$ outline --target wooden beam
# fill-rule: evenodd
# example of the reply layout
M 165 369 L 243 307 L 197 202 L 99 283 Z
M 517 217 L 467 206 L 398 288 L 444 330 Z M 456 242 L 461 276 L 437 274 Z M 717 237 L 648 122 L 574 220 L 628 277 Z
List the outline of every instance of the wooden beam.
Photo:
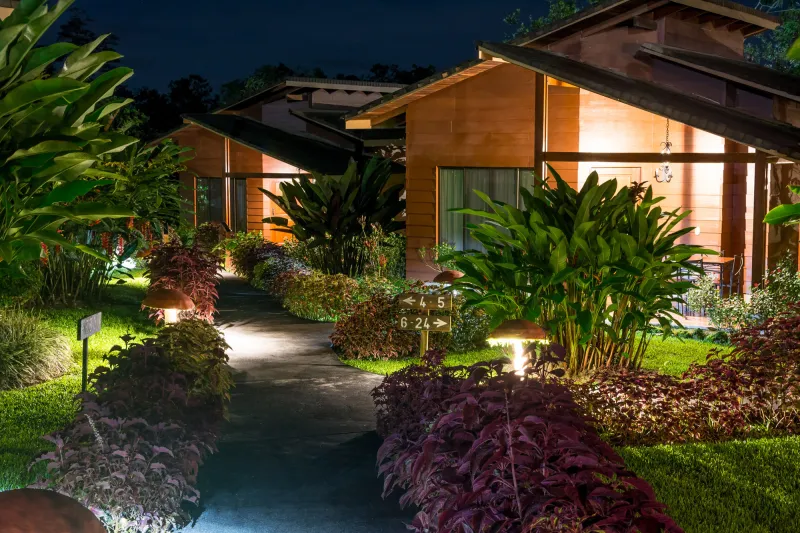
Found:
M 372 129 L 372 119 L 351 119 L 346 121 L 346 129 Z
M 685 6 L 678 4 L 671 3 L 663 7 L 654 10 L 653 14 L 653 18 L 656 20 L 660 19 L 687 9 Z
M 680 163 L 756 163 L 756 154 L 750 153 L 674 153 L 668 156 L 658 153 L 646 153 L 642 152 L 624 153 L 556 152 L 545 152 L 543 156 L 546 162 L 603 162 L 626 163 L 659 163 L 663 162 Z
M 707 13 L 703 15 L 702 15 L 698 18 L 698 22 L 701 24 L 712 22 L 721 18 L 723 18 L 723 16 L 718 14 L 712 13 Z
M 724 16 L 712 22 L 712 28 L 718 29 L 726 27 L 736 22 L 736 19 L 730 18 Z
M 233 179 L 238 178 L 251 178 L 274 179 L 291 179 L 300 176 L 304 175 L 308 175 L 308 173 L 246 173 L 239 172 L 235 173 L 229 173 L 225 176 Z
M 535 122 L 534 139 L 534 170 L 543 180 L 546 176 L 546 159 L 544 155 L 546 147 L 546 139 L 547 107 L 546 99 L 547 93 L 547 81 L 546 76 L 538 72 L 535 74 L 534 103 L 534 118 Z
M 728 26 L 727 25 L 727 30 L 730 32 L 741 30 L 751 25 L 747 22 L 741 21 L 737 21 L 732 24 Z
M 683 11 L 679 14 L 678 18 L 683 21 L 689 21 L 695 18 L 698 18 L 706 12 L 702 10 L 690 8 Z
M 756 155 L 754 178 L 752 233 L 752 249 L 751 286 L 757 283 L 762 283 L 765 274 L 766 254 L 766 225 L 763 221 L 767 211 L 768 196 L 767 187 L 767 158 L 765 153 L 758 151 Z
M 590 28 L 582 33 L 584 37 L 587 37 L 601 32 L 627 21 L 636 16 L 642 15 L 657 8 L 662 7 L 670 2 L 667 0 L 661 0 L 654 2 L 650 2 L 644 5 L 613 17 Z
M 643 29 L 653 31 L 657 30 L 658 24 L 654 19 L 644 16 L 636 16 L 632 18 L 631 23 L 632 27 L 639 29 Z
M 733 6 L 740 5 L 727 2 L 713 2 L 702 0 L 672 0 L 673 2 L 704 11 L 718 14 L 739 20 L 758 25 L 764 28 L 773 29 L 777 28 L 780 24 L 775 17 L 766 14 L 762 15 L 749 8 L 741 9 Z

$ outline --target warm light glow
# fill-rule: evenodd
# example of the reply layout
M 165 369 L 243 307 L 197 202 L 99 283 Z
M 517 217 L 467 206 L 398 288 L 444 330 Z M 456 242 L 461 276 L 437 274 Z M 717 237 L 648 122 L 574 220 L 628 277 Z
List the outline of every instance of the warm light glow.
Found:
M 701 232 L 699 225 L 697 228 L 696 226 L 694 232 L 696 236 L 699 236 Z
M 164 309 L 164 317 L 165 323 L 171 324 L 179 321 L 179 309 Z
M 546 344 L 548 340 L 526 340 L 515 338 L 491 338 L 487 340 L 491 346 L 511 346 L 514 352 L 512 362 L 513 368 L 516 374 L 523 375 L 525 368 L 530 365 L 530 361 L 525 352 L 525 344 L 532 342 L 538 342 Z

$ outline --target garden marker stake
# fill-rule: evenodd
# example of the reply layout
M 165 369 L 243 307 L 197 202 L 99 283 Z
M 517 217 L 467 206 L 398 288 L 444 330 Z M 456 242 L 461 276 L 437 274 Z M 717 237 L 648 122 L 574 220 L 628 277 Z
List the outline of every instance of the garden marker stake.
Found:
M 88 341 L 89 337 L 97 333 L 101 330 L 102 318 L 102 313 L 98 313 L 91 315 L 80 320 L 78 324 L 78 340 L 83 342 L 81 391 L 85 393 L 87 389 L 88 369 Z
M 446 332 L 451 331 L 451 316 L 430 315 L 431 309 L 451 311 L 452 307 L 452 295 L 427 295 L 412 293 L 403 293 L 398 299 L 398 304 L 401 309 L 413 309 L 423 311 L 424 314 L 416 315 L 398 315 L 397 319 L 402 330 L 420 331 L 420 358 L 427 352 L 429 345 L 429 331 Z

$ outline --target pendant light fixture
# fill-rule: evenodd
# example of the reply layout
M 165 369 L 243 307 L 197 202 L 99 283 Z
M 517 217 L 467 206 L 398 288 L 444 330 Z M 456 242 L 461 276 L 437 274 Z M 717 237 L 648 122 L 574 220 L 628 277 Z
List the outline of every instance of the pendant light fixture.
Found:
M 673 176 L 669 162 L 665 160 L 655 171 L 654 178 L 658 183 L 670 182 Z M 666 124 L 666 129 L 665 142 L 661 143 L 661 154 L 667 156 L 671 154 L 672 143 L 669 140 L 669 120 L 667 117 Z

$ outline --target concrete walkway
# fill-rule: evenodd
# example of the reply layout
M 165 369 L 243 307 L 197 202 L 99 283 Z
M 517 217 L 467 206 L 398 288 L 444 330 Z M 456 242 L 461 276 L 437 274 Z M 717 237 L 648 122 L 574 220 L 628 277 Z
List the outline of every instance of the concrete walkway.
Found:
M 380 497 L 382 485 L 376 474 L 375 457 L 381 441 L 374 431 L 375 419 L 370 392 L 380 381 L 380 377 L 340 364 L 328 343 L 332 325 L 302 320 L 288 315 L 277 302 L 233 276 L 226 276 L 220 287 L 218 324 L 231 347 L 231 361 L 237 385 L 233 392 L 229 419 L 219 444 L 219 451 L 201 468 L 199 482 L 203 507 L 195 524 L 184 531 L 209 533 L 248 532 L 271 533 L 404 532 L 414 510 L 401 510 L 395 497 L 384 502 Z

